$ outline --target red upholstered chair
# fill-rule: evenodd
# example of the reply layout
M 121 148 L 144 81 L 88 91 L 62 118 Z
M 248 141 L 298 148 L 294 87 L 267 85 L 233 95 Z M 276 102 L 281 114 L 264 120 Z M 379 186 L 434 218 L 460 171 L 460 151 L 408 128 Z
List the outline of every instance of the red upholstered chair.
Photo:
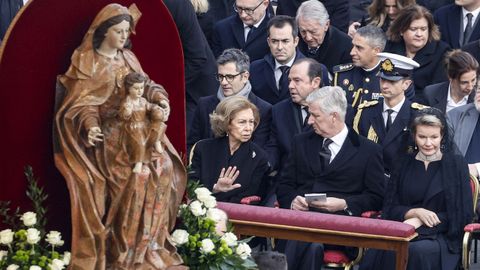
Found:
M 343 251 L 335 250 L 324 250 L 324 265 L 330 268 L 342 268 L 346 270 L 353 269 L 353 266 L 359 263 L 363 257 L 365 249 L 359 247 L 357 256 L 352 261 Z M 365 218 L 379 218 L 382 212 L 376 211 L 365 211 L 361 216 Z
M 464 270 L 468 270 L 470 266 L 471 261 L 470 254 L 470 250 L 472 239 L 478 240 L 473 235 L 480 233 L 480 223 L 472 223 L 465 226 L 464 231 L 465 232 L 463 240 L 462 261 L 462 265 Z M 477 201 L 479 193 L 480 186 L 477 177 L 470 175 L 470 184 L 472 189 L 473 205 L 474 214 L 477 207 Z

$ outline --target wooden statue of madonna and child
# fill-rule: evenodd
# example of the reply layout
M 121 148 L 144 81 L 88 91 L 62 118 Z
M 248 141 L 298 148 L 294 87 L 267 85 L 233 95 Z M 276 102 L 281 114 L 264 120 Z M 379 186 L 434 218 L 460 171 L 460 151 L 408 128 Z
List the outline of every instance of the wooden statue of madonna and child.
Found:
M 109 4 L 98 13 L 85 35 L 81 44 L 73 53 L 70 66 L 66 73 L 58 77 L 57 92 L 65 93 L 58 104 L 55 120 L 55 143 L 59 149 L 55 155 L 55 164 L 66 180 L 71 198 L 72 220 L 72 261 L 69 269 L 80 270 L 125 269 L 161 269 L 182 268 L 182 259 L 170 241 L 169 233 L 174 226 L 179 205 L 186 186 L 186 172 L 181 160 L 165 134 L 166 124 L 170 111 L 168 95 L 163 87 L 149 79 L 133 52 L 129 48 L 129 35 L 135 32 L 135 26 L 141 14 L 134 4 L 128 8 L 117 4 Z

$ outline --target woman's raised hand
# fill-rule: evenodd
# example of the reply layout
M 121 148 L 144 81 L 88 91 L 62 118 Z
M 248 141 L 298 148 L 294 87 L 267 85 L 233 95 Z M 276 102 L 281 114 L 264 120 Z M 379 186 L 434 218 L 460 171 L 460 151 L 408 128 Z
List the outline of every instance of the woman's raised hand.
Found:
M 213 191 L 214 193 L 221 192 L 227 192 L 241 187 L 241 185 L 237 183 L 235 185 L 234 183 L 240 173 L 236 166 L 232 167 L 230 165 L 227 169 L 223 168 L 222 169 L 216 184 L 213 187 Z

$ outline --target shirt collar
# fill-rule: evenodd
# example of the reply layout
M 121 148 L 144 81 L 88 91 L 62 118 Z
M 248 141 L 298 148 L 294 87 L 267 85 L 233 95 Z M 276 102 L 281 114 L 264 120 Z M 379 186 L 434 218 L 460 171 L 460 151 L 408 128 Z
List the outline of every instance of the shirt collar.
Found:
M 334 136 L 330 138 L 336 145 L 341 147 L 343 144 L 348 135 L 348 129 L 346 125 L 344 125 L 343 129 L 337 134 Z
M 255 24 L 253 26 L 256 28 L 258 28 L 261 23 L 262 23 L 265 18 L 267 11 L 266 11 L 262 18 Z M 250 27 L 250 26 L 245 24 L 244 22 L 243 24 L 244 28 Z
M 375 66 L 369 69 L 366 69 L 362 68 L 367 72 L 369 72 L 377 68 L 381 61 L 379 60 Z
M 284 66 L 286 66 L 291 67 L 293 64 L 295 60 L 296 55 L 296 51 L 295 53 L 291 60 L 285 64 L 280 64 L 275 58 L 274 62 L 275 60 L 275 69 L 279 69 L 279 67 Z
M 449 84 L 447 96 L 447 103 L 451 103 L 456 104 L 464 102 L 468 102 L 468 99 L 469 95 L 464 96 L 459 102 L 455 102 L 451 97 L 451 84 Z
M 467 14 L 468 13 L 472 13 L 473 17 L 472 18 L 473 21 L 472 24 L 474 23 L 476 19 L 480 12 L 480 7 L 472 11 L 467 11 L 463 6 L 462 9 L 462 13 L 463 17 L 461 18 L 465 18 Z
M 387 109 L 392 109 L 394 112 L 398 113 L 403 105 L 405 101 L 405 97 L 403 97 L 402 101 L 393 107 L 392 108 L 388 107 L 388 106 L 385 102 L 384 100 L 383 108 L 383 112 L 386 112 Z

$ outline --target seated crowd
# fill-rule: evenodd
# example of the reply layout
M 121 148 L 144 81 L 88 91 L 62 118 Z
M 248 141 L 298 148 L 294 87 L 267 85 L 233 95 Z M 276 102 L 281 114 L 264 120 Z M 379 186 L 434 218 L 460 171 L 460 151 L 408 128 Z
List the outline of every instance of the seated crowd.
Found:
M 199 98 L 187 135 L 187 147 L 190 157 L 189 179 L 197 180 L 212 191 L 219 201 L 238 203 L 248 196 L 260 196 L 262 205 L 270 207 L 275 205 L 296 211 L 312 211 L 342 215 L 359 216 L 367 210 L 383 211 L 381 218 L 403 222 L 414 226 L 418 236 L 410 242 L 408 269 L 457 269 L 460 262 L 463 227 L 474 219 L 473 200 L 469 182 L 470 176 L 480 177 L 480 88 L 477 84 L 480 50 L 480 0 L 458 1 L 433 6 L 432 1 L 398 0 L 375 0 L 347 27 L 345 20 L 344 1 L 276 1 L 278 15 L 269 0 L 233 0 L 233 15 L 217 21 L 213 26 L 211 47 L 216 57 L 218 87 L 216 94 Z M 285 254 L 289 269 L 321 269 L 325 249 L 343 250 L 349 258 L 355 258 L 357 249 L 289 240 L 277 242 L 276 249 Z M 395 257 L 390 251 L 368 250 L 359 269 L 395 269 Z M 306 200 L 308 193 L 326 193 L 326 200 Z

